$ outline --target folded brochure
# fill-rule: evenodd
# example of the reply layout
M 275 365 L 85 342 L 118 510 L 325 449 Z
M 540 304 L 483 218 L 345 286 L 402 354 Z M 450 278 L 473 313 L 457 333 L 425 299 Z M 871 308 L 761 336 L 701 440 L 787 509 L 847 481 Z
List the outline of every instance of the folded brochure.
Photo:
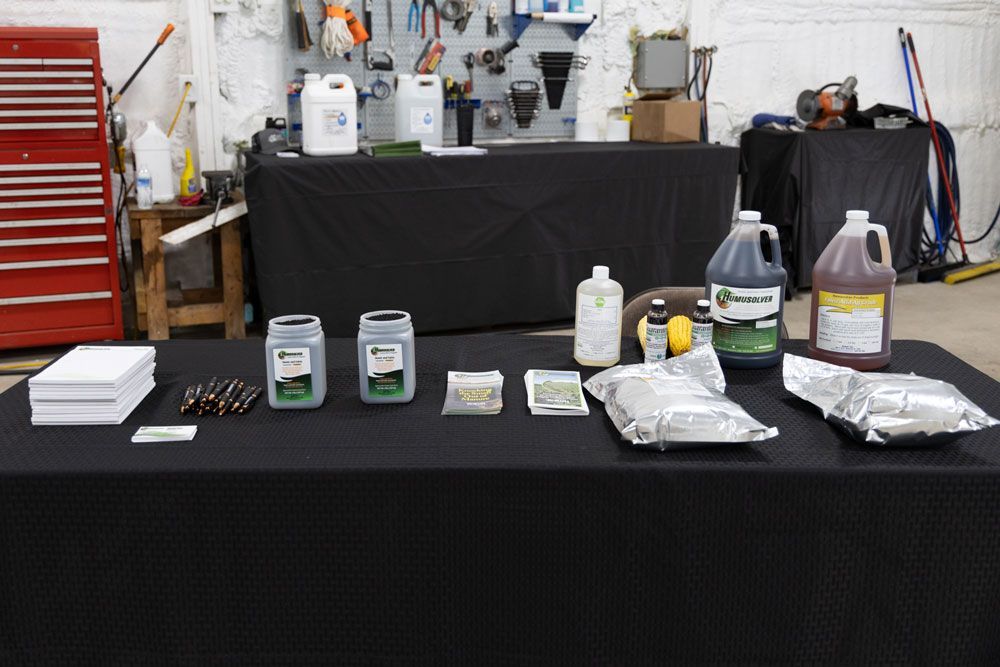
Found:
M 486 372 L 461 372 L 449 371 L 448 376 L 448 385 L 442 415 L 488 415 L 499 414 L 503 406 L 502 397 L 503 377 L 498 370 Z
M 571 371 L 530 369 L 524 376 L 525 385 L 528 398 L 528 405 L 533 415 L 582 416 L 589 415 L 589 409 L 583 392 L 579 372 Z

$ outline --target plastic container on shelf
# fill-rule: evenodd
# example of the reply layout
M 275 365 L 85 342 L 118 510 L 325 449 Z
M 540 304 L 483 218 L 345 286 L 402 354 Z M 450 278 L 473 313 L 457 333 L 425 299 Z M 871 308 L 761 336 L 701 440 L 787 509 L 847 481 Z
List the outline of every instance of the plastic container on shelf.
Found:
M 132 148 L 136 167 L 144 165 L 148 171 L 151 182 L 154 203 L 168 203 L 173 201 L 175 197 L 174 183 L 176 182 L 171 160 L 171 146 L 169 138 L 161 131 L 154 121 L 149 120 L 140 135 L 133 139 Z
M 423 74 L 415 75 L 401 74 L 397 77 L 395 107 L 395 141 L 421 141 L 424 145 L 443 146 L 444 100 L 441 80 L 438 75 Z
M 889 363 L 891 354 L 891 336 L 892 306 L 896 273 L 891 264 L 891 250 L 886 227 L 870 223 L 867 211 L 851 210 L 846 212 L 846 223 L 823 251 L 813 268 L 810 320 L 809 355 L 815 359 L 864 371 L 880 368 Z M 867 247 L 867 235 L 873 231 L 877 233 L 882 260 L 878 264 L 872 260 Z
M 309 73 L 304 76 L 305 82 L 300 98 L 302 118 L 302 149 L 305 154 L 316 156 L 349 155 L 357 153 L 357 94 L 351 78 L 345 74 L 328 74 L 321 78 L 317 73 Z
M 777 229 L 773 226 L 760 223 L 761 215 L 758 211 L 739 211 L 737 223 L 713 256 L 706 268 L 706 297 L 709 301 L 713 320 L 713 344 L 722 367 L 748 369 L 775 366 L 781 359 L 781 337 L 786 273 L 781 264 L 781 255 Z M 772 258 L 770 262 L 765 261 L 761 248 L 761 232 L 768 232 Z

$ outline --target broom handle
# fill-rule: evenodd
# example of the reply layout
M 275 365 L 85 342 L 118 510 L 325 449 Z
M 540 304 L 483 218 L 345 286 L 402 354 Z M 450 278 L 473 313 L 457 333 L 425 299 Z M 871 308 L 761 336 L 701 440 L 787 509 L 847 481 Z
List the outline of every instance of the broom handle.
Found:
M 930 106 L 914 44 L 912 35 L 909 31 L 906 35 L 918 81 L 925 105 L 942 181 L 944 182 L 950 208 L 959 240 L 963 261 L 968 264 L 968 257 L 951 186 L 943 159 L 943 155 Z

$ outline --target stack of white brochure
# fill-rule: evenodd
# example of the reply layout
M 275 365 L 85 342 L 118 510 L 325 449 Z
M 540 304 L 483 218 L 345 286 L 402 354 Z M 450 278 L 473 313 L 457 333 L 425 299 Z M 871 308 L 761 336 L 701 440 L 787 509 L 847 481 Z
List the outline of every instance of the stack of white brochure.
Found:
M 33 425 L 66 425 L 121 424 L 124 420 L 154 387 L 155 349 L 149 346 L 78 346 L 40 372 L 29 380 L 29 396 L 32 412 L 31 421 Z

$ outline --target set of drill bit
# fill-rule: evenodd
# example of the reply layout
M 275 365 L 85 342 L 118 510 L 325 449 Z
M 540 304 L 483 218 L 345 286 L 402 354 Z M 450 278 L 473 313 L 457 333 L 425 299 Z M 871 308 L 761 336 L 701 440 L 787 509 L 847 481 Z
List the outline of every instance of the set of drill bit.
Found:
M 237 378 L 218 382 L 217 377 L 212 377 L 207 385 L 200 384 L 188 386 L 186 390 L 180 406 L 180 413 L 201 416 L 207 414 L 222 416 L 226 414 L 244 414 L 252 409 L 262 392 L 262 388 L 248 385 L 243 381 Z

